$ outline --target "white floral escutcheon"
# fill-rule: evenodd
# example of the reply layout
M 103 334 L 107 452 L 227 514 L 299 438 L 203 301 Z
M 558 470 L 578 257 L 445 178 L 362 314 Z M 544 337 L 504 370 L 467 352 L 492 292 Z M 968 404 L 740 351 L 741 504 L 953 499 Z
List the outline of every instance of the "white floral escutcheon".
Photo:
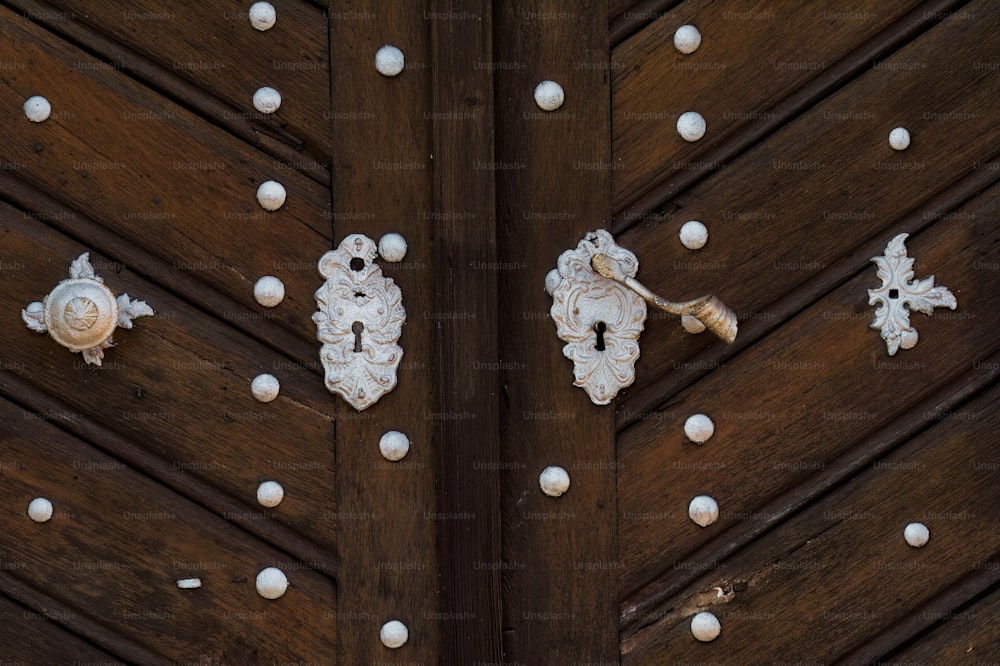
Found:
M 884 255 L 872 258 L 877 267 L 877 274 L 883 284 L 876 289 L 869 289 L 869 305 L 877 305 L 871 328 L 880 330 L 891 357 L 899 348 L 910 349 L 917 343 L 918 335 L 910 322 L 908 308 L 932 316 L 934 307 L 947 307 L 953 310 L 957 307 L 956 299 L 949 289 L 943 286 L 935 286 L 933 275 L 921 280 L 913 280 L 913 259 L 908 257 L 904 241 L 909 235 L 903 232 L 891 240 L 886 247 Z
M 634 365 L 640 353 L 638 339 L 643 329 L 647 312 L 645 301 L 632 290 L 602 276 L 593 269 L 591 259 L 596 254 L 606 255 L 617 261 L 626 275 L 634 278 L 639 263 L 633 253 L 618 246 L 606 230 L 588 232 L 575 249 L 566 251 L 559 256 L 557 272 L 561 279 L 552 291 L 553 303 L 549 312 L 556 324 L 558 337 L 567 343 L 563 348 L 563 354 L 574 363 L 574 384 L 586 390 L 592 402 L 599 405 L 608 404 L 620 390 L 632 384 L 635 377 Z
M 373 240 L 361 234 L 353 234 L 344 239 L 338 248 L 326 253 L 318 263 L 319 272 L 327 281 L 314 293 L 319 310 L 312 317 L 317 326 L 317 339 L 323 344 L 319 355 L 325 369 L 325 382 L 328 390 L 340 395 L 358 411 L 366 409 L 395 387 L 397 370 L 404 352 L 398 343 L 406 316 L 400 289 L 391 278 L 384 277 L 378 265 L 373 261 L 377 254 L 377 246 Z

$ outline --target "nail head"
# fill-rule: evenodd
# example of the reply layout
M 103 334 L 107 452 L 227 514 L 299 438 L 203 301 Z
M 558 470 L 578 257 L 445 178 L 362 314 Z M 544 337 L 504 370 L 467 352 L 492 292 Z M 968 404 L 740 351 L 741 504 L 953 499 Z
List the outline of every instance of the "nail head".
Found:
M 288 581 L 286 576 L 283 571 L 275 567 L 269 567 L 262 570 L 256 577 L 256 588 L 259 595 L 266 599 L 276 599 L 282 596 L 288 588 Z
M 254 296 L 258 303 L 265 307 L 275 307 L 283 301 L 285 294 L 285 289 L 283 283 L 279 278 L 272 276 L 263 276 L 255 283 L 254 290 Z
M 53 505 L 47 498 L 35 498 L 29 503 L 27 511 L 29 516 L 33 521 L 41 523 L 46 522 L 51 519 L 53 512 Z
M 694 250 L 701 249 L 707 243 L 708 237 L 708 232 L 707 228 L 702 222 L 693 220 L 683 224 L 679 232 L 679 238 L 684 247 Z
M 689 516 L 692 521 L 702 527 L 706 527 L 714 523 L 718 517 L 719 508 L 717 502 L 712 497 L 705 495 L 700 495 L 693 498 L 689 505 Z
M 904 538 L 910 546 L 919 548 L 925 545 L 929 539 L 929 530 L 923 523 L 915 522 L 907 525 L 904 531 Z
M 683 54 L 688 54 L 692 53 L 699 48 L 702 38 L 699 30 L 694 25 L 683 25 L 676 30 L 674 34 L 674 44 L 676 49 Z
M 889 143 L 892 148 L 898 151 L 906 150 L 910 144 L 910 134 L 906 128 L 900 127 L 896 127 L 890 132 L 889 139 Z
M 698 640 L 704 642 L 709 642 L 718 637 L 721 631 L 721 625 L 715 614 L 708 612 L 699 612 L 691 619 L 691 634 Z
M 534 98 L 537 105 L 542 109 L 546 111 L 553 111 L 561 107 L 564 101 L 564 91 L 561 85 L 554 81 L 546 80 L 539 83 L 536 87 L 534 93 Z
M 684 425 L 684 431 L 686 436 L 693 442 L 697 444 L 702 444 L 710 439 L 714 433 L 714 424 L 710 417 L 704 414 L 699 413 L 691 416 L 687 419 Z
M 405 624 L 397 620 L 392 620 L 384 624 L 380 630 L 380 640 L 386 647 L 394 649 L 401 647 L 408 641 L 408 630 Z
M 678 117 L 676 128 L 679 135 L 685 140 L 689 142 L 693 142 L 697 141 L 703 137 L 707 128 L 707 124 L 703 116 L 696 112 L 690 111 L 682 114 Z
M 570 478 L 567 472 L 564 468 L 557 466 L 547 466 L 541 473 L 539 477 L 539 484 L 543 492 L 547 495 L 553 497 L 558 497 L 564 494 L 568 489 L 570 485 Z
M 258 503 L 263 506 L 269 508 L 277 507 L 283 499 L 284 495 L 283 487 L 277 481 L 266 481 L 261 483 L 258 487 L 256 495 Z
M 51 111 L 51 106 L 48 100 L 42 96 L 37 95 L 28 98 L 24 103 L 23 108 L 25 115 L 30 121 L 38 123 L 45 121 L 50 117 Z
M 407 455 L 410 447 L 410 442 L 408 438 L 404 433 L 394 430 L 384 433 L 380 440 L 379 447 L 380 451 L 384 458 L 391 461 L 396 461 L 400 460 Z
M 250 8 L 248 14 L 249 21 L 254 28 L 259 31 L 265 31 L 273 27 L 276 21 L 276 12 L 274 7 L 268 2 L 255 2 Z
M 387 233 L 381 237 L 378 243 L 378 252 L 381 257 L 389 262 L 398 262 L 402 261 L 406 254 L 408 247 L 405 239 L 400 233 Z
M 375 57 L 375 66 L 378 72 L 383 75 L 389 77 L 396 76 L 402 72 L 405 66 L 405 60 L 403 52 L 397 47 L 390 45 L 385 45 L 378 50 Z
M 280 381 L 273 375 L 264 373 L 257 376 L 252 380 L 251 389 L 253 397 L 260 402 L 268 402 L 272 401 L 278 396 L 280 389 Z
M 273 88 L 264 86 L 258 89 L 253 96 L 253 106 L 260 112 L 266 114 L 271 114 L 275 112 L 280 108 L 281 102 L 281 96 L 279 92 Z

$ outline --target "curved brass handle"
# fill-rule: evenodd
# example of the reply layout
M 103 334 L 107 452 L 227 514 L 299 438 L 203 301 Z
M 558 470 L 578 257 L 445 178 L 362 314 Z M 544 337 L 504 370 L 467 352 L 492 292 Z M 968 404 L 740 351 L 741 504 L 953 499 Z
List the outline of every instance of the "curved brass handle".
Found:
M 735 341 L 738 331 L 738 323 L 736 314 L 718 298 L 713 295 L 704 296 L 690 301 L 680 303 L 668 301 L 657 295 L 633 278 L 623 272 L 618 261 L 605 254 L 595 254 L 591 259 L 591 265 L 599 274 L 634 291 L 651 304 L 669 313 L 682 316 L 686 315 L 694 317 L 720 338 L 731 345 Z
M 139 317 L 155 315 L 154 311 L 144 301 L 132 301 L 126 293 L 116 297 L 97 275 L 89 261 L 89 253 L 85 253 L 71 263 L 69 279 L 61 281 L 43 300 L 29 304 L 22 312 L 22 319 L 31 330 L 41 333 L 48 333 L 58 343 L 73 352 L 82 354 L 87 363 L 101 366 L 103 357 L 103 350 L 114 345 L 112 335 L 117 327 L 132 328 L 132 320 Z

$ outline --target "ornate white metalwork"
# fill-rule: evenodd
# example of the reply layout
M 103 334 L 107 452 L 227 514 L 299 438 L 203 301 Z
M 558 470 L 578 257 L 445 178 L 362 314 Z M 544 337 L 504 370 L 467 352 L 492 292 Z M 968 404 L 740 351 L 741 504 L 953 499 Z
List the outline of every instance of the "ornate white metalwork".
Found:
M 325 367 L 325 383 L 329 390 L 340 395 L 357 410 L 364 410 L 396 386 L 396 373 L 403 354 L 398 342 L 406 316 L 400 289 L 391 278 L 383 276 L 380 268 L 373 261 L 377 253 L 375 241 L 363 235 L 356 234 L 346 237 L 337 249 L 326 253 L 318 262 L 319 273 L 327 280 L 315 294 L 319 310 L 312 315 L 317 327 L 317 339 L 323 343 L 319 356 Z
M 95 273 L 89 261 L 89 253 L 84 253 L 70 264 L 70 279 L 61 281 L 43 301 L 30 303 L 22 312 L 22 319 L 31 330 L 41 333 L 47 332 L 58 343 L 76 353 L 81 353 L 88 364 L 101 365 L 105 349 L 114 346 L 112 335 L 117 327 L 132 329 L 132 319 L 156 314 L 144 301 L 132 301 L 126 293 L 116 298 Z
M 617 261 L 626 275 L 634 276 L 638 268 L 638 261 L 633 253 L 616 245 L 610 234 L 605 229 L 587 233 L 576 249 L 563 252 L 558 261 L 558 274 L 562 279 L 552 292 L 553 302 L 550 312 L 556 324 L 558 337 L 566 342 L 562 353 L 574 363 L 575 385 L 584 388 L 594 404 L 608 404 L 621 389 L 632 384 L 635 377 L 634 364 L 640 353 L 638 339 L 643 329 L 647 312 L 644 300 L 632 290 L 597 273 L 590 263 L 595 254 L 606 255 Z
M 898 235 L 887 244 L 884 255 L 872 258 L 877 267 L 877 274 L 883 284 L 878 288 L 869 290 L 869 305 L 877 305 L 871 328 L 880 329 L 882 338 L 886 341 L 889 355 L 894 355 L 899 348 L 910 349 L 918 342 L 918 334 L 909 321 L 909 308 L 932 316 L 934 307 L 947 307 L 953 310 L 957 307 L 956 299 L 949 289 L 943 286 L 935 286 L 933 275 L 922 280 L 912 280 L 914 273 L 912 269 L 914 260 L 908 257 L 904 242 L 909 234 L 903 233 Z

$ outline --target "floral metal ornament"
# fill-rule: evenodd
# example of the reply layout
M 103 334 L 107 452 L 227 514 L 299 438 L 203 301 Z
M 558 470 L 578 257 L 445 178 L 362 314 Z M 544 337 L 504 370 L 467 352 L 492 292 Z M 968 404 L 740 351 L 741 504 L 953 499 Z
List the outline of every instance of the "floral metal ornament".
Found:
M 887 244 L 884 255 L 872 258 L 877 267 L 877 274 L 883 283 L 878 289 L 869 289 L 869 305 L 877 305 L 871 328 L 880 330 L 891 357 L 899 348 L 910 349 L 918 342 L 918 334 L 909 321 L 909 308 L 932 316 L 934 307 L 947 307 L 953 310 L 957 307 L 956 299 L 949 289 L 943 286 L 935 286 L 933 275 L 921 280 L 913 280 L 913 259 L 908 257 L 904 242 L 909 234 L 903 233 L 898 235 Z
M 41 333 L 48 333 L 58 343 L 76 353 L 81 353 L 86 363 L 101 366 L 105 349 L 114 346 L 112 335 L 117 327 L 132 329 L 132 319 L 154 315 L 154 310 L 143 301 L 132 301 L 126 293 L 116 298 L 95 273 L 89 261 L 89 253 L 84 253 L 70 264 L 70 279 L 61 281 L 43 301 L 30 303 L 22 312 L 22 318 L 29 329 Z
M 317 326 L 317 339 L 323 344 L 319 354 L 325 369 L 325 382 L 328 390 L 340 395 L 358 411 L 366 409 L 395 387 L 397 370 L 404 350 L 397 344 L 406 318 L 400 289 L 391 278 L 384 277 L 379 266 L 373 262 L 377 254 L 375 241 L 363 235 L 355 234 L 345 238 L 337 249 L 326 253 L 319 261 L 318 269 L 325 282 L 315 294 L 318 310 L 312 317 Z

